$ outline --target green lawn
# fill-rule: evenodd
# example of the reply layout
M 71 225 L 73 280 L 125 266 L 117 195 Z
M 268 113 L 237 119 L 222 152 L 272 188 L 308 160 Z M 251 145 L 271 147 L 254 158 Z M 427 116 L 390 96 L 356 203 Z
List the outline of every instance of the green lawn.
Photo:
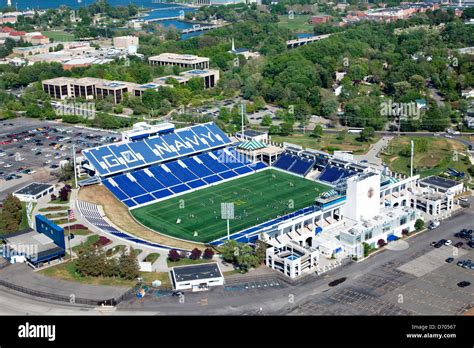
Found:
M 419 174 L 423 177 L 441 174 L 448 168 L 452 168 L 462 172 L 466 172 L 470 162 L 467 156 L 465 156 L 466 147 L 462 144 L 454 140 L 438 137 L 410 137 L 403 136 L 399 137 L 395 137 L 389 144 L 386 150 L 382 154 L 382 158 L 391 170 L 398 173 L 409 174 L 410 170 L 410 157 L 405 155 L 399 151 L 410 147 L 410 140 L 427 142 L 422 150 L 415 150 L 414 162 L 415 174 Z
M 315 182 L 271 169 L 248 176 L 230 181 L 211 187 L 183 195 L 150 205 L 132 210 L 132 215 L 145 226 L 164 234 L 183 239 L 206 243 L 214 240 L 227 234 L 226 221 L 221 219 L 220 203 L 225 202 L 233 202 L 235 206 L 235 219 L 230 222 L 230 232 L 234 233 L 277 217 L 311 205 L 322 192 L 329 190 L 328 187 Z
M 158 253 L 152 253 L 147 255 L 144 261 L 147 262 L 154 263 L 160 256 L 160 254 Z
M 313 25 L 309 24 L 308 21 L 310 17 L 309 15 L 295 15 L 291 20 L 288 15 L 279 15 L 278 18 L 279 19 L 278 26 L 288 29 L 294 32 L 304 32 L 313 33 Z
M 346 134 L 342 139 L 338 134 L 324 133 L 321 138 L 315 138 L 308 135 L 300 134 L 294 134 L 290 136 L 280 136 L 272 135 L 271 140 L 279 143 L 288 142 L 308 148 L 325 151 L 331 153 L 335 151 L 351 151 L 355 154 L 362 154 L 367 152 L 371 144 L 376 142 L 381 138 L 378 136 L 373 137 L 370 142 L 361 142 L 357 140 L 358 135 L 354 134 Z
M 188 258 L 184 258 L 182 259 L 174 262 L 167 259 L 167 263 L 168 267 L 172 267 L 188 265 L 192 265 L 206 263 L 214 262 L 216 261 L 205 259 L 199 259 L 193 260 Z
M 55 42 L 61 42 L 74 41 L 75 39 L 74 35 L 70 33 L 63 31 L 43 31 L 43 35 L 44 35 L 48 37 Z
M 81 243 L 81 244 L 74 247 L 71 249 L 75 252 L 77 252 L 82 248 L 88 246 L 89 246 L 95 243 L 99 240 L 99 236 L 95 234 L 90 236 L 86 239 L 87 240 Z M 71 231 L 73 230 L 70 231 L 73 233 L 75 233 Z

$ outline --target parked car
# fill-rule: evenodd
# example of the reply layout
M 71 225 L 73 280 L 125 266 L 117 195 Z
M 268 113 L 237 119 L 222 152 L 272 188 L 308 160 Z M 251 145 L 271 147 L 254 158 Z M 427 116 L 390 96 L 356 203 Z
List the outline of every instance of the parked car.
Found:
M 458 283 L 457 286 L 463 288 L 464 288 L 471 285 L 472 284 L 468 281 L 462 281 Z
M 461 248 L 463 246 L 463 242 L 459 242 L 453 245 L 457 248 Z
M 452 241 L 451 240 L 447 240 L 444 244 L 444 245 L 448 246 L 452 244 Z
M 454 259 L 453 257 L 450 257 L 446 259 L 445 262 L 450 263 L 451 263 L 455 260 Z
M 428 227 L 430 230 L 435 229 L 440 226 L 440 222 L 438 220 L 435 220 L 431 221 L 429 225 L 428 226 Z

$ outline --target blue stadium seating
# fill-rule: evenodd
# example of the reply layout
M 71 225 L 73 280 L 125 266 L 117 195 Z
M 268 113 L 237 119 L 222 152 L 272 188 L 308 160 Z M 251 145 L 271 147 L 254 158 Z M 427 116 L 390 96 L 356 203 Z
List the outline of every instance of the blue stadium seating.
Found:
M 168 160 L 181 157 L 192 154 L 230 145 L 231 141 L 216 125 L 211 123 L 194 126 L 159 135 L 130 142 L 117 144 L 111 144 L 89 149 L 83 150 L 83 154 L 95 168 L 99 176 L 104 176 L 121 173 L 128 170 L 155 164 Z
M 206 166 L 208 168 L 214 172 L 215 173 L 224 172 L 222 171 L 227 171 L 229 168 L 224 165 L 217 160 L 213 158 L 208 154 L 201 154 L 197 156 Z
M 173 175 L 171 175 L 162 168 L 160 166 L 156 166 L 154 167 L 150 167 L 149 169 L 155 176 L 155 177 L 163 186 L 168 187 L 179 184 L 182 182 Z
M 356 173 L 352 171 L 346 169 L 333 166 L 327 166 L 320 175 L 318 179 L 320 181 L 328 182 L 329 183 L 335 183 L 340 180 L 344 178 L 346 178 L 355 175 Z
M 165 163 L 151 166 L 146 169 L 134 170 L 127 174 L 118 174 L 108 178 L 103 178 L 102 182 L 115 196 L 130 208 L 155 201 L 168 198 L 180 193 L 199 188 L 263 169 L 267 167 L 263 162 L 252 163 L 246 158 L 238 154 L 234 149 L 230 148 L 223 153 L 220 149 L 211 152 L 198 154 L 192 157 L 171 160 Z M 204 126 L 200 131 L 208 129 Z M 185 137 L 185 133 L 180 135 Z
M 165 164 L 177 178 L 183 182 L 185 182 L 198 179 L 198 177 L 187 169 L 188 168 L 184 168 L 177 162 L 170 162 Z
M 199 177 L 203 177 L 208 176 L 214 174 L 210 169 L 203 165 L 198 163 L 195 158 L 185 158 L 181 160 L 189 169 L 190 170 Z
M 287 153 L 283 153 L 274 164 L 275 167 L 294 173 L 300 175 L 305 176 L 315 165 L 315 160 L 310 159 Z
M 282 169 L 287 170 L 291 167 L 295 160 L 295 158 L 296 156 L 285 153 L 283 153 L 274 164 L 275 167 Z
M 309 160 L 305 159 L 297 158 L 293 164 L 289 169 L 291 172 L 305 176 L 314 165 L 314 161 Z
M 136 171 L 132 173 L 131 174 L 144 189 L 150 192 L 159 189 L 163 188 L 163 185 L 160 183 L 155 179 L 149 176 L 143 171 Z

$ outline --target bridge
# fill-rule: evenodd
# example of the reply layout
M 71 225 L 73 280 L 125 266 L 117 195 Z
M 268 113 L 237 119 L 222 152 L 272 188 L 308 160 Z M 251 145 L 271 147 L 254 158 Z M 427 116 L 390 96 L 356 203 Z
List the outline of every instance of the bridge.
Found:
M 174 16 L 170 17 L 166 17 L 156 18 L 144 20 L 142 21 L 147 24 L 149 23 L 162 21 L 173 20 L 180 20 L 184 19 L 184 16 Z
M 307 44 L 313 42 L 325 39 L 332 35 L 333 34 L 327 34 L 323 35 L 320 35 L 297 39 L 289 40 L 287 42 L 287 47 L 290 48 L 294 48 L 302 46 Z
M 195 25 L 191 28 L 187 29 L 183 29 L 181 32 L 182 34 L 186 34 L 194 32 L 210 30 L 219 28 L 225 26 L 221 24 L 222 25 L 216 24 L 218 25 L 210 25 L 202 26 L 198 24 L 196 25 Z

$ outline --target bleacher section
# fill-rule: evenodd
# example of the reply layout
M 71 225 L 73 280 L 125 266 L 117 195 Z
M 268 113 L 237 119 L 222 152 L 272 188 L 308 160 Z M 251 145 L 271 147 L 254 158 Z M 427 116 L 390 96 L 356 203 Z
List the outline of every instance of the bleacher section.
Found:
M 311 159 L 302 157 L 292 154 L 285 152 L 278 159 L 274 164 L 274 167 L 294 173 L 300 175 L 305 176 L 314 166 L 316 161 Z
M 77 207 L 80 213 L 87 221 L 98 229 L 103 232 L 124 240 L 141 245 L 162 249 L 173 249 L 170 247 L 165 245 L 154 243 L 135 237 L 117 229 L 109 224 L 101 215 L 97 205 L 82 201 L 77 200 Z
M 231 148 L 226 148 L 179 159 L 128 173 L 116 175 L 112 177 L 103 179 L 103 184 L 120 200 L 130 208 L 143 204 L 169 198 L 173 195 L 202 187 L 242 175 L 256 172 L 267 167 L 263 162 L 252 163 L 244 157 L 240 156 Z
M 155 164 L 193 154 L 223 147 L 230 144 L 231 140 L 213 123 L 208 123 L 180 129 L 173 132 L 138 140 L 133 142 L 110 144 L 81 151 L 100 176 L 108 176 L 130 170 Z M 184 171 L 183 175 L 189 174 Z
M 338 183 L 340 180 L 345 179 L 356 174 L 356 173 L 357 172 L 346 169 L 330 165 L 323 170 L 318 179 L 320 181 L 334 185 Z

